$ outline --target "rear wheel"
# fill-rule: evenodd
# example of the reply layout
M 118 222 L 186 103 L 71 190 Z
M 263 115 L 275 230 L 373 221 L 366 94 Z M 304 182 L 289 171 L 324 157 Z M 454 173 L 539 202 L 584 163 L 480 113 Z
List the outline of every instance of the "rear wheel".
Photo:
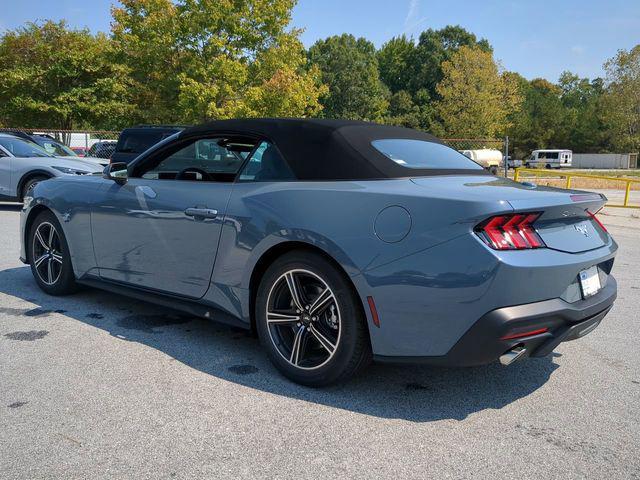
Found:
M 489 170 L 492 175 L 497 175 L 498 171 L 498 168 L 495 166 L 493 166 L 489 168 Z
M 44 211 L 37 216 L 30 229 L 28 239 L 29 261 L 34 278 L 41 289 L 50 295 L 63 295 L 75 292 L 77 287 L 73 271 L 67 242 L 61 227 L 54 214 L 49 211 Z
M 48 177 L 40 175 L 41 176 L 36 176 L 32 177 L 28 180 L 24 184 L 20 193 L 20 200 L 23 200 L 27 196 L 29 196 L 34 187 L 40 182 L 48 179 Z
M 256 320 L 258 335 L 271 360 L 281 373 L 295 382 L 311 386 L 321 386 L 347 379 L 368 364 L 372 358 L 365 319 L 357 297 L 348 281 L 333 265 L 318 254 L 305 252 L 292 252 L 276 260 L 266 271 L 258 289 L 256 301 Z

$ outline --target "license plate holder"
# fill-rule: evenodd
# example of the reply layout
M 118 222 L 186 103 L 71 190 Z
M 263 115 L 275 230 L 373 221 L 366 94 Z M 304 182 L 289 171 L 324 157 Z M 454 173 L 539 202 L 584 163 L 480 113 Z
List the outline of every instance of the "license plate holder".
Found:
M 579 276 L 582 293 L 584 299 L 588 298 L 598 293 L 601 289 L 601 285 L 597 266 L 593 266 L 589 268 L 581 271 L 580 270 Z

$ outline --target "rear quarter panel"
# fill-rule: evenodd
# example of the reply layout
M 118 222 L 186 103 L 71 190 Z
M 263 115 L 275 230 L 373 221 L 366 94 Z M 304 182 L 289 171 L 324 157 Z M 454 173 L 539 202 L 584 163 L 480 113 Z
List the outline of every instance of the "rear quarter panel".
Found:
M 445 354 L 466 331 L 485 313 L 499 307 L 559 297 L 580 269 L 613 256 L 617 247 L 612 240 L 599 249 L 574 255 L 548 250 L 495 253 L 473 234 L 474 226 L 489 216 L 515 210 L 509 200 L 553 197 L 555 191 L 542 189 L 534 193 L 517 184 L 487 177 L 431 178 L 417 183 L 408 179 L 375 181 L 333 182 L 244 183 L 235 185 L 226 214 L 218 254 L 207 299 L 249 323 L 249 290 L 251 274 L 260 257 L 273 246 L 282 242 L 295 241 L 317 246 L 339 263 L 355 285 L 367 315 L 374 354 L 394 356 L 435 356 Z M 404 207 L 411 215 L 411 230 L 400 242 L 388 243 L 377 237 L 374 227 L 376 218 L 383 209 L 395 205 Z M 381 328 L 373 326 L 366 300 L 369 295 L 374 296 L 381 319 Z
M 407 179 L 374 181 L 241 183 L 235 185 L 226 214 L 211 284 L 207 299 L 222 306 L 231 313 L 249 321 L 249 290 L 251 275 L 256 264 L 265 252 L 279 243 L 293 241 L 309 244 L 319 248 L 335 259 L 352 279 L 364 304 L 371 290 L 363 273 L 426 250 L 460 236 L 467 235 L 476 223 L 490 212 L 512 210 L 508 202 L 476 199 L 453 199 L 443 195 L 429 195 L 426 190 Z M 390 243 L 381 240 L 376 234 L 374 227 L 377 215 L 388 206 L 402 206 L 411 215 L 411 229 L 401 241 Z

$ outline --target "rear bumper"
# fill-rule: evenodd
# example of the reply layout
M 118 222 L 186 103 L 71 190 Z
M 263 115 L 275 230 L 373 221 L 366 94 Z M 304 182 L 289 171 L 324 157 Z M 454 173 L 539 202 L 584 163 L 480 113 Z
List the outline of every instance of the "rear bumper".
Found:
M 539 357 L 548 355 L 562 342 L 577 339 L 591 332 L 596 328 L 612 307 L 617 295 L 617 283 L 611 275 L 605 287 L 593 297 L 573 303 L 569 303 L 559 298 L 527 304 L 501 308 L 491 311 L 478 320 L 445 355 L 439 356 L 421 357 L 415 356 L 405 357 L 373 356 L 376 361 L 390 363 L 421 363 L 450 366 L 473 366 L 487 364 L 497 360 L 504 353 L 517 346 L 523 346 L 526 350 L 526 356 Z M 507 337 L 546 328 L 544 332 L 520 338 L 503 339 Z

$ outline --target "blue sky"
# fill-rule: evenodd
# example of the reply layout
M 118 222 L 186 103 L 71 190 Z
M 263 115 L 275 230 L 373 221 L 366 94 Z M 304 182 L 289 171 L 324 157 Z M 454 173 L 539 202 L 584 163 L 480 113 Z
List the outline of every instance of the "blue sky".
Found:
M 392 37 L 403 33 L 416 36 L 424 29 L 442 27 L 448 24 L 459 24 L 478 35 L 487 38 L 494 47 L 495 55 L 507 69 L 516 71 L 528 78 L 543 77 L 555 81 L 564 69 L 589 78 L 602 75 L 602 64 L 620 48 L 629 49 L 640 42 L 640 0 L 613 0 L 607 1 L 585 0 L 523 0 L 445 1 L 423 0 L 300 0 L 294 11 L 293 25 L 306 29 L 301 38 L 307 47 L 319 38 L 346 32 L 369 39 L 379 46 Z M 0 0 L 0 30 L 12 29 L 29 20 L 66 18 L 72 26 L 109 31 L 111 0 Z

